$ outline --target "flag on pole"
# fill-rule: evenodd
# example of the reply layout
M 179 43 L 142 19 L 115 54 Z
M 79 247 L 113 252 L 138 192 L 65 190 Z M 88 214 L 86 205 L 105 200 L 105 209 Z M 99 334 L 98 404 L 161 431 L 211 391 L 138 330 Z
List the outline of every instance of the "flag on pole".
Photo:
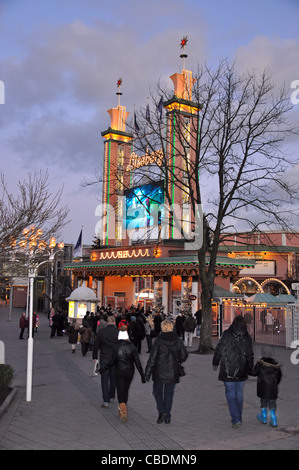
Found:
M 147 104 L 146 111 L 146 119 L 150 124 L 151 122 L 150 117 L 150 113 L 149 104 Z
M 78 238 L 77 242 L 75 246 L 73 254 L 73 258 L 82 257 L 82 228 Z
M 157 107 L 159 114 L 159 118 L 161 122 L 162 119 L 163 103 L 162 95 L 161 97 Z
M 134 128 L 137 133 L 140 129 L 139 130 L 139 126 L 137 122 L 137 119 L 135 111 L 134 112 Z

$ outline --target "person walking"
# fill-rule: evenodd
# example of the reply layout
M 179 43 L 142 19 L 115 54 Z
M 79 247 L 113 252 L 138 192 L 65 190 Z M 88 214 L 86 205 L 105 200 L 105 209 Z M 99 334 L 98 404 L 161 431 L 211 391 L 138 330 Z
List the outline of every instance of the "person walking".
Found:
M 60 324 L 60 315 L 56 312 L 51 318 L 50 316 L 51 328 L 51 332 L 50 337 L 53 338 L 54 338 L 56 334 L 58 335 L 59 328 Z
M 21 316 L 19 320 L 19 324 L 20 332 L 19 339 L 24 339 L 23 337 L 25 329 L 28 327 L 28 320 L 26 319 L 26 315 L 24 311 Z
M 86 356 L 86 354 L 89 349 L 90 343 L 92 336 L 92 330 L 90 326 L 88 325 L 87 321 L 83 321 L 83 325 L 80 329 L 79 331 L 80 335 L 81 349 L 83 357 L 84 356 Z
M 267 311 L 264 309 L 263 309 L 260 314 L 260 319 L 262 326 L 262 333 L 264 333 L 265 325 L 266 321 Z
M 143 322 L 141 318 L 141 317 L 136 318 L 135 316 L 131 316 L 131 320 L 129 325 L 132 343 L 134 344 L 139 354 L 141 353 L 142 341 L 145 337 L 145 330 Z
M 261 357 L 257 362 L 254 367 L 251 375 L 257 376 L 257 395 L 261 401 L 261 410 L 257 417 L 260 422 L 267 425 L 267 412 L 269 408 L 270 424 L 275 427 L 277 426 L 276 407 L 276 400 L 278 396 L 278 386 L 281 380 L 282 374 L 280 365 L 276 360 L 272 358 L 272 351 L 270 346 L 263 346 L 261 349 Z
M 146 352 L 149 353 L 150 353 L 152 346 L 152 332 L 154 332 L 154 326 L 152 318 L 148 313 L 146 317 L 145 330 L 145 336 L 147 344 L 147 348 L 148 348 Z
M 269 309 L 266 316 L 266 333 L 273 333 L 273 316 L 271 311 Z
M 184 329 L 185 315 L 181 312 L 176 316 L 175 323 L 175 330 L 178 336 L 184 341 Z
M 36 326 L 36 321 L 37 315 L 36 317 L 36 312 L 34 311 L 32 315 L 32 339 L 34 336 L 34 334 Z M 28 324 L 28 339 L 29 337 L 29 322 Z
M 157 423 L 170 423 L 171 419 L 171 414 L 175 385 L 179 382 L 180 378 L 183 374 L 181 364 L 186 361 L 188 354 L 186 347 L 175 331 L 173 331 L 173 323 L 169 320 L 164 320 L 161 324 L 161 332 L 156 339 L 151 350 L 145 371 L 145 377 L 148 382 L 152 376 L 153 384 L 153 394 L 155 398 L 158 412 L 158 418 Z
M 248 333 L 243 315 L 237 315 L 229 328 L 225 330 L 215 349 L 212 363 L 215 371 L 220 362 L 219 380 L 224 382 L 225 392 L 230 414 L 233 428 L 238 428 L 242 423 L 243 400 L 244 386 L 249 374 L 252 372 L 254 355 L 253 352 L 252 338 Z
M 202 310 L 200 307 L 195 314 L 196 322 L 197 322 L 196 327 L 196 335 L 199 339 L 200 335 L 200 333 L 202 318 Z
M 136 347 L 130 341 L 126 326 L 121 326 L 118 335 L 118 343 L 113 347 L 111 357 L 109 363 L 102 368 L 98 369 L 101 375 L 107 370 L 114 365 L 115 367 L 115 374 L 117 394 L 119 405 L 118 407 L 120 419 L 125 423 L 128 419 L 128 412 L 127 407 L 129 390 L 134 374 L 136 367 L 141 376 L 142 383 L 145 383 L 144 371 Z
M 100 328 L 94 342 L 92 356 L 95 362 L 99 360 L 99 368 L 102 369 L 109 363 L 113 347 L 118 341 L 118 331 L 116 327 L 116 321 L 114 315 L 107 317 L 107 324 L 104 328 Z M 110 402 L 114 400 L 116 387 L 115 376 L 115 366 L 113 365 L 101 375 L 101 385 L 103 400 L 102 408 L 108 408 Z
M 184 322 L 184 334 L 185 332 L 184 339 L 184 345 L 187 347 L 191 348 L 195 329 L 196 327 L 196 323 L 195 319 L 191 313 L 190 312 L 187 316 L 187 317 Z
M 72 351 L 72 353 L 75 353 L 76 347 L 78 340 L 78 338 L 80 326 L 76 321 L 77 320 L 73 319 L 72 323 L 68 328 L 67 332 L 68 336 L 68 341 L 71 345 Z
M 159 311 L 158 311 L 154 314 L 153 319 L 154 329 L 155 331 L 153 337 L 154 337 L 158 336 L 161 331 L 161 329 L 162 317 Z

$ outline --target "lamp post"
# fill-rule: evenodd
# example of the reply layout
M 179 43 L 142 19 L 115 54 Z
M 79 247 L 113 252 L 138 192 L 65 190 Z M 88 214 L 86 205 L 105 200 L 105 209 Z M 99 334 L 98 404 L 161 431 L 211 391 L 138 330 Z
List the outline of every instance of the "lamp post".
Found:
M 41 239 L 42 233 L 42 229 L 36 229 L 35 226 L 30 226 L 32 227 L 23 230 L 23 239 L 19 241 L 19 246 L 22 252 L 27 256 L 28 260 L 29 298 L 30 296 L 29 313 L 29 331 L 27 355 L 27 370 L 26 393 L 26 400 L 27 402 L 31 401 L 32 391 L 33 352 L 33 311 L 34 289 L 34 280 L 40 266 L 46 263 L 54 263 L 55 255 L 64 248 L 64 244 L 62 243 L 56 244 L 56 238 L 51 237 L 48 244 L 45 240 Z M 39 256 L 47 256 L 45 260 L 38 262 Z M 55 251 L 56 246 L 58 250 Z M 52 288 L 51 290 L 51 297 L 52 295 Z M 52 296 L 50 300 L 52 302 Z

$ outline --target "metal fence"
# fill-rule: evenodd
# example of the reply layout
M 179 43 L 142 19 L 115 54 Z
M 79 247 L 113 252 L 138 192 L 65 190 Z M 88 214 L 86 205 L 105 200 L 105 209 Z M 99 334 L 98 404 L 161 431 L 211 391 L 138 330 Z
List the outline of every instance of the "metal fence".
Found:
M 269 344 L 274 346 L 295 347 L 299 345 L 299 304 L 292 304 L 290 305 L 272 307 L 250 306 L 236 307 L 231 305 L 223 306 L 220 316 L 220 323 L 218 331 L 221 335 L 224 330 L 228 328 L 237 314 L 242 314 L 247 324 L 247 328 L 249 333 L 255 342 Z M 294 341 L 297 341 L 297 345 L 295 345 Z
M 291 348 L 297 348 L 299 344 L 299 304 L 292 304 L 287 306 L 286 317 L 286 347 Z

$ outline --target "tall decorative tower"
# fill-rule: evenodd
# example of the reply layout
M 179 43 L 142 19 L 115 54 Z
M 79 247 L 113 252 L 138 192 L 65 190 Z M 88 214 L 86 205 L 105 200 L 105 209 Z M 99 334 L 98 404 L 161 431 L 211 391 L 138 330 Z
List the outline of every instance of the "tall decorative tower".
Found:
M 168 160 L 168 165 L 167 190 L 171 200 L 172 210 L 178 210 L 177 218 L 182 226 L 186 235 L 191 231 L 190 199 L 190 182 L 192 178 L 192 174 L 195 170 L 196 145 L 198 124 L 198 116 L 200 109 L 197 103 L 192 102 L 192 96 L 193 86 L 196 80 L 192 76 L 192 71 L 185 69 L 185 61 L 187 57 L 185 50 L 187 44 L 188 38 L 184 37 L 180 44 L 183 51 L 181 55 L 183 65 L 181 73 L 175 73 L 170 77 L 174 85 L 174 94 L 171 99 L 163 103 L 164 107 L 167 111 L 167 145 L 166 152 Z M 181 238 L 180 228 L 175 225 L 172 215 L 169 225 L 169 239 Z
M 102 202 L 102 237 L 101 244 L 108 246 L 119 246 L 122 244 L 123 232 L 123 218 L 125 209 L 123 206 L 123 196 L 124 188 L 128 187 L 129 181 L 130 173 L 124 170 L 130 162 L 132 134 L 126 132 L 126 121 L 129 114 L 124 106 L 120 105 L 122 79 L 119 79 L 117 83 L 118 107 L 108 110 L 111 120 L 110 128 L 100 134 L 105 138 L 104 147 L 103 183 Z

